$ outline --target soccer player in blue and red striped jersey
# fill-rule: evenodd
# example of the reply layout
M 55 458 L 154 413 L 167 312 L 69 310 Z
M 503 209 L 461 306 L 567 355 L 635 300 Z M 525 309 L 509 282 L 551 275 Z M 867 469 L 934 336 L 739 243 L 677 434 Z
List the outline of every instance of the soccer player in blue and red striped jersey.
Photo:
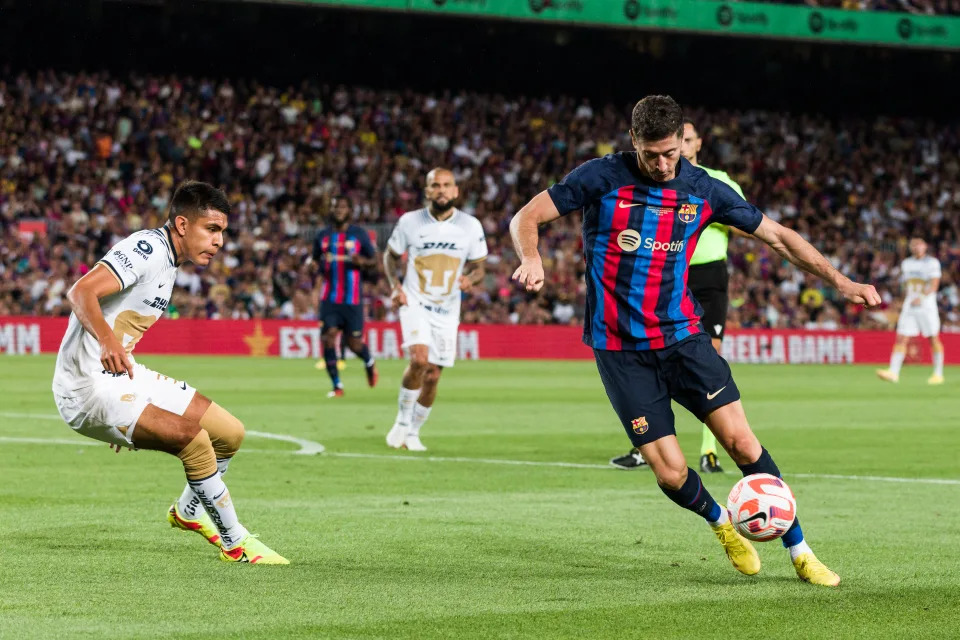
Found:
M 323 282 L 320 298 L 320 315 L 324 362 L 333 386 L 327 397 L 339 397 L 343 395 L 343 385 L 339 376 L 337 349 L 341 331 L 346 332 L 346 344 L 364 363 L 369 386 L 375 386 L 378 376 L 375 363 L 363 338 L 363 317 L 362 290 L 363 270 L 374 266 L 376 262 L 376 251 L 365 229 L 349 223 L 353 204 L 347 196 L 339 196 L 333 203 L 329 226 L 323 229 L 316 235 L 313 248 L 313 259 L 319 264 Z
M 613 154 L 584 163 L 552 187 L 534 197 L 511 221 L 511 231 L 521 264 L 512 277 L 531 291 L 539 291 L 545 278 L 538 248 L 538 227 L 572 211 L 583 209 L 583 236 L 587 274 L 587 300 L 583 342 L 592 347 L 605 390 L 630 439 L 652 469 L 663 492 L 677 504 L 700 515 L 710 524 L 735 569 L 750 576 L 760 571 L 760 559 L 752 545 L 733 529 L 727 511 L 712 498 L 695 470 L 688 468 L 676 437 L 670 399 L 675 400 L 709 427 L 744 475 L 767 473 L 780 477 L 779 469 L 750 429 L 728 364 L 714 349 L 700 322 L 701 308 L 687 288 L 688 266 L 701 231 L 712 222 L 733 226 L 764 241 L 788 261 L 830 283 L 850 302 L 872 306 L 881 303 L 874 286 L 855 283 L 838 272 L 818 251 L 795 232 L 776 223 L 726 185 L 680 156 L 684 123 L 681 107 L 669 96 L 647 96 L 634 107 L 630 131 L 635 152 Z M 841 579 L 814 556 L 797 521 L 782 537 L 798 575 L 803 581 L 835 587 Z

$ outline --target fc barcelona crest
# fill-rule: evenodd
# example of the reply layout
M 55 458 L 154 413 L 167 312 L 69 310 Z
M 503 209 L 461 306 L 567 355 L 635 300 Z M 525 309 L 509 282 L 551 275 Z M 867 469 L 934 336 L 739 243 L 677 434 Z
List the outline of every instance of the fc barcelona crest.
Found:
M 689 223 L 694 221 L 698 213 L 698 204 L 682 204 L 678 211 L 678 216 L 681 221 L 685 223 Z
M 636 434 L 641 435 L 648 431 L 649 426 L 647 422 L 645 417 L 641 416 L 632 420 L 631 422 L 633 430 Z

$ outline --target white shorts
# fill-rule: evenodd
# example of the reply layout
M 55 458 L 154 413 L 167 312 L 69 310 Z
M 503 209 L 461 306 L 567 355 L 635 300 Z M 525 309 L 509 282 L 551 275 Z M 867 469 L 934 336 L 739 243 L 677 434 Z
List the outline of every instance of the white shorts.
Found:
M 175 380 L 137 363 L 134 367 L 134 378 L 130 379 L 127 375 L 102 374 L 93 385 L 78 390 L 75 395 L 63 396 L 55 392 L 54 397 L 56 405 L 61 416 L 71 428 L 82 435 L 109 443 L 133 448 L 133 436 L 135 425 L 147 405 L 151 404 L 178 415 L 183 415 L 197 391 L 185 382 Z
M 398 310 L 403 339 L 402 348 L 407 349 L 413 345 L 427 345 L 429 350 L 428 363 L 444 367 L 450 367 L 454 365 L 456 353 L 459 322 L 459 314 L 443 314 L 426 307 L 415 301 L 409 303 Z
M 938 335 L 940 331 L 940 322 L 938 310 L 920 307 L 916 308 L 905 307 L 901 313 L 898 320 L 896 332 L 901 335 L 909 337 L 915 337 L 921 335 L 924 337 L 930 337 Z

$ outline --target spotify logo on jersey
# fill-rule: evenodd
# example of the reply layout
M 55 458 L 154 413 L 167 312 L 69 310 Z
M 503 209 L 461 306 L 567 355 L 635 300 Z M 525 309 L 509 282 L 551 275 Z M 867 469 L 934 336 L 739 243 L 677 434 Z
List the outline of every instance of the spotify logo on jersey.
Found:
M 639 233 L 632 229 L 626 229 L 617 236 L 617 244 L 624 252 L 631 252 L 636 250 L 639 246 L 641 237 Z

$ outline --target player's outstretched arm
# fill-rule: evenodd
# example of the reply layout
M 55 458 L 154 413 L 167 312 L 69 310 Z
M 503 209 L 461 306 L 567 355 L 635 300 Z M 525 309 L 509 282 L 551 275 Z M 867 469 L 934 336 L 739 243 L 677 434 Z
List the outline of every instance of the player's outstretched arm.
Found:
M 538 250 L 539 226 L 560 218 L 559 211 L 547 191 L 542 191 L 521 209 L 511 220 L 510 231 L 517 254 L 521 259 L 521 264 L 511 278 L 525 287 L 527 291 L 538 291 L 543 287 L 544 275 L 541 258 Z
M 384 251 L 383 262 L 385 276 L 390 286 L 392 292 L 391 298 L 397 306 L 405 306 L 407 302 L 406 296 L 400 284 L 397 274 L 402 256 L 395 253 L 389 247 Z
M 803 270 L 817 276 L 837 289 L 848 301 L 869 306 L 875 306 L 881 304 L 881 299 L 873 285 L 855 283 L 835 269 L 832 264 L 809 243 L 793 230 L 785 227 L 764 215 L 759 226 L 754 232 L 754 235 L 765 242 L 786 259 Z
M 114 374 L 126 373 L 132 380 L 133 368 L 121 343 L 105 320 L 98 299 L 119 292 L 122 287 L 116 276 L 106 267 L 99 264 L 74 284 L 67 294 L 67 298 L 78 320 L 87 332 L 97 338 L 101 349 L 101 362 L 106 370 Z

